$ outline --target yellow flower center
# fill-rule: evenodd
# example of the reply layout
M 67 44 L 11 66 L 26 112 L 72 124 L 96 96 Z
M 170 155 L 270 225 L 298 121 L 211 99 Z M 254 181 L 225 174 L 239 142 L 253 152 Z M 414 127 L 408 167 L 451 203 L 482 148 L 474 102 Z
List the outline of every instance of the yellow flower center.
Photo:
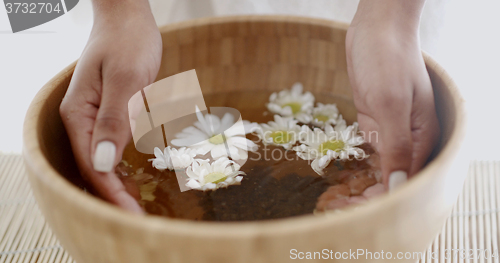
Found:
M 212 136 L 209 140 L 210 143 L 215 144 L 220 144 L 224 143 L 224 136 L 223 138 L 222 134 L 219 134 Z
M 284 144 L 290 142 L 292 139 L 292 135 L 286 131 L 273 131 L 270 136 L 273 140 L 274 143 L 279 144 Z
M 295 114 L 301 111 L 302 105 L 301 103 L 297 102 L 292 102 L 285 104 L 281 107 L 284 108 L 288 106 L 291 108 L 293 114 Z
M 328 116 L 320 114 L 316 115 L 314 117 L 315 120 L 320 121 L 324 123 L 326 123 L 330 118 Z
M 345 145 L 343 141 L 337 140 L 332 140 L 324 142 L 320 145 L 319 150 L 320 151 L 322 155 L 326 155 L 329 149 L 330 150 L 335 151 L 339 151 L 343 149 Z
M 215 173 L 211 173 L 205 176 L 204 180 L 205 184 L 209 183 L 213 183 L 216 184 L 222 182 L 224 182 L 227 178 L 227 176 L 223 173 L 217 172 L 213 172 Z

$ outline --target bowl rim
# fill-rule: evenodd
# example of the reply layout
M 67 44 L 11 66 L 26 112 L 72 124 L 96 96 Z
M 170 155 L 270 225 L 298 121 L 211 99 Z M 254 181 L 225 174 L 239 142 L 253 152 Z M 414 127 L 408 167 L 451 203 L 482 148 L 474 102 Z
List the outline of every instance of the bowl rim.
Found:
M 101 199 L 86 193 L 74 185 L 57 172 L 44 157 L 39 144 L 37 129 L 41 110 L 45 103 L 47 98 L 60 83 L 71 75 L 76 65 L 76 61 L 72 63 L 46 83 L 31 102 L 25 118 L 23 130 L 23 155 L 27 166 L 34 172 L 35 176 L 53 191 L 60 191 L 64 189 L 66 198 L 73 200 L 74 205 L 97 216 L 112 222 L 118 222 L 127 228 L 136 229 L 151 229 L 159 233 L 180 234 L 185 236 L 230 237 L 248 238 L 254 236 L 263 236 L 276 235 L 293 232 L 300 232 L 352 221 L 353 218 L 366 217 L 383 206 L 393 206 L 398 200 L 408 198 L 432 177 L 434 172 L 440 170 L 440 164 L 449 163 L 454 159 L 465 136 L 465 117 L 464 102 L 455 83 L 442 67 L 432 58 L 423 51 L 423 56 L 427 67 L 439 74 L 451 94 L 456 112 L 456 119 L 450 139 L 437 156 L 414 177 L 409 182 L 392 192 L 371 200 L 368 204 L 353 208 L 348 208 L 344 213 L 333 213 L 326 216 L 316 216 L 312 214 L 273 220 L 234 222 L 212 222 L 175 219 L 151 215 L 141 215 L 133 214 Z M 245 16 L 235 16 L 202 18 L 164 26 L 159 29 L 161 33 L 178 30 L 189 27 L 232 22 L 291 22 L 347 29 L 349 25 L 345 23 L 329 20 L 315 18 L 295 16 L 265 15 L 247 15 Z

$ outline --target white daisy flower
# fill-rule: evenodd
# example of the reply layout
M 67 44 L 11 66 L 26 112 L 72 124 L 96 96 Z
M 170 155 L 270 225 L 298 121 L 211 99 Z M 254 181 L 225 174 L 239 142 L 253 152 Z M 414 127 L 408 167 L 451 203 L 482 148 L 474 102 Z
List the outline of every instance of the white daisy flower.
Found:
M 290 90 L 284 90 L 279 92 L 271 94 L 267 107 L 271 112 L 275 113 L 285 117 L 289 117 L 293 116 L 298 120 L 303 123 L 309 123 L 311 119 L 310 113 L 314 105 L 315 97 L 309 92 L 302 93 L 303 89 L 302 83 L 295 83 Z
M 154 152 L 155 158 L 147 160 L 152 162 L 153 167 L 159 170 L 166 170 L 164 169 L 172 170 L 176 170 L 183 169 L 189 166 L 193 161 L 193 159 L 197 154 L 196 150 L 184 147 L 176 149 L 169 146 L 164 149 L 164 153 L 157 147 L 155 147 Z
M 272 144 L 284 147 L 286 149 L 290 149 L 296 143 L 299 138 L 301 129 L 296 120 L 292 117 L 282 117 L 278 115 L 274 115 L 274 121 L 271 121 L 266 124 L 261 124 L 259 129 L 257 130 L 257 134 L 264 144 Z
M 207 160 L 195 159 L 191 166 L 186 169 L 186 173 L 189 178 L 186 186 L 192 189 L 207 191 L 208 190 L 213 190 L 231 185 L 239 185 L 243 178 L 244 172 L 240 171 L 239 170 L 241 166 L 225 157 L 222 157 L 211 163 Z
M 203 115 L 198 108 L 196 112 L 198 120 L 193 125 L 186 128 L 180 133 L 176 134 L 176 138 L 170 142 L 176 146 L 183 146 L 195 149 L 199 155 L 204 155 L 210 152 L 213 159 L 217 159 L 223 156 L 228 156 L 235 160 L 246 160 L 248 157 L 248 151 L 256 151 L 258 147 L 255 143 L 244 136 L 251 131 L 244 129 L 251 124 L 247 122 L 239 121 L 235 123 L 234 116 L 229 113 L 224 114 L 222 119 L 215 115 L 209 114 Z
M 317 103 L 317 107 L 313 108 L 311 115 L 311 123 L 316 126 L 323 128 L 327 125 L 336 125 L 339 120 L 340 117 L 341 120 L 342 116 L 339 114 L 339 110 L 335 104 L 327 104 Z
M 330 124 L 326 126 L 324 131 L 318 128 L 310 129 L 307 125 L 302 126 L 302 131 L 300 140 L 303 144 L 294 148 L 294 149 L 299 157 L 305 160 L 313 160 L 311 166 L 315 172 L 322 176 L 324 170 L 333 159 L 348 160 L 352 155 L 358 160 L 366 159 L 368 156 L 361 148 L 355 147 L 364 143 L 363 137 L 358 134 L 358 127 L 357 123 L 347 127 L 345 121 L 346 120 L 341 120 L 334 129 Z

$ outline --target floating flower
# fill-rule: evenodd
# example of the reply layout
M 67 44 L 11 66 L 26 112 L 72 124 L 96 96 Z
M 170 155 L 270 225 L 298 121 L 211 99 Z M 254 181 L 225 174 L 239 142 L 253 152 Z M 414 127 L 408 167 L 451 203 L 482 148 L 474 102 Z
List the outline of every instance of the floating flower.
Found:
M 255 122 L 251 122 L 247 120 L 243 120 L 244 129 L 246 134 L 254 132 L 261 128 L 259 124 Z
M 243 178 L 244 172 L 239 171 L 240 167 L 241 166 L 225 157 L 222 157 L 211 163 L 207 160 L 195 159 L 191 166 L 186 169 L 186 173 L 189 178 L 186 186 L 192 189 L 207 191 L 208 190 L 213 190 L 231 185 L 240 184 Z
M 222 119 L 215 115 L 209 114 L 203 115 L 197 108 L 197 116 L 198 120 L 193 125 L 183 129 L 181 133 L 176 134 L 177 139 L 171 141 L 173 145 L 180 146 L 184 146 L 196 149 L 199 155 L 204 155 L 210 152 L 213 159 L 217 159 L 223 156 L 227 156 L 235 160 L 248 159 L 248 151 L 256 151 L 258 147 L 255 143 L 244 136 L 251 131 L 245 129 L 246 126 L 251 127 L 251 123 L 240 121 L 235 123 L 233 114 L 225 113 Z
M 340 117 L 341 120 L 342 116 L 339 114 L 339 110 L 335 104 L 327 104 L 317 103 L 317 107 L 313 108 L 311 116 L 311 123 L 316 126 L 324 128 L 327 125 L 336 125 L 339 120 Z
M 284 147 L 286 149 L 290 149 L 296 143 L 299 138 L 299 134 L 301 130 L 300 126 L 297 125 L 297 121 L 292 117 L 282 117 L 278 115 L 274 115 L 274 121 L 271 121 L 266 124 L 261 124 L 261 129 L 257 130 L 257 134 L 264 144 L 272 144 Z
M 301 139 L 302 144 L 300 146 L 294 147 L 294 149 L 299 157 L 305 160 L 313 160 L 311 166 L 315 172 L 321 175 L 323 174 L 323 169 L 327 167 L 332 160 L 337 159 L 346 160 L 353 156 L 358 160 L 361 160 L 368 157 L 361 148 L 355 147 L 364 143 L 363 139 L 358 133 L 358 127 L 357 123 L 347 127 L 344 120 L 341 120 L 335 128 L 330 125 L 325 126 L 325 131 L 318 128 L 310 129 L 307 125 L 302 126 Z
M 284 90 L 279 92 L 271 94 L 267 108 L 272 112 L 280 115 L 286 117 L 294 117 L 298 120 L 303 123 L 309 123 L 311 119 L 310 113 L 314 105 L 315 97 L 309 92 L 302 93 L 304 88 L 301 83 L 295 83 L 290 90 Z
M 164 169 L 172 170 L 176 170 L 183 169 L 189 166 L 193 161 L 193 159 L 197 154 L 196 150 L 184 147 L 176 149 L 169 146 L 164 149 L 164 153 L 157 147 L 155 147 L 154 152 L 155 158 L 147 160 L 152 162 L 153 167 L 159 170 L 166 170 Z

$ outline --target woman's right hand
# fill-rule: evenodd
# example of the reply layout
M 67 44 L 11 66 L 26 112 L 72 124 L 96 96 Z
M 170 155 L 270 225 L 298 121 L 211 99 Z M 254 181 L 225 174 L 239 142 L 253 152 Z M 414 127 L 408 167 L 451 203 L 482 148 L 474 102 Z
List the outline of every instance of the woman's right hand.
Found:
M 370 135 L 374 132 L 376 138 L 367 138 L 379 151 L 384 184 L 391 190 L 405 182 L 407 178 L 420 170 L 427 160 L 439 138 L 440 130 L 435 108 L 433 89 L 420 49 L 418 33 L 418 26 L 423 0 L 408 1 L 390 0 L 361 0 L 355 17 L 347 32 L 346 43 L 347 60 L 349 77 L 353 88 L 354 101 L 358 112 L 358 120 L 361 130 Z
M 115 166 L 120 162 L 123 151 L 131 138 L 131 133 L 128 115 L 128 102 L 132 95 L 141 89 L 154 82 L 160 66 L 162 51 L 162 43 L 161 36 L 151 13 L 148 1 L 144 0 L 105 1 L 93 0 L 94 24 L 89 40 L 77 65 L 67 92 L 60 106 L 60 113 L 69 137 L 74 155 L 81 174 L 88 180 L 102 198 L 131 211 L 142 213 L 142 209 L 131 195 L 127 193 L 123 184 L 114 172 Z

